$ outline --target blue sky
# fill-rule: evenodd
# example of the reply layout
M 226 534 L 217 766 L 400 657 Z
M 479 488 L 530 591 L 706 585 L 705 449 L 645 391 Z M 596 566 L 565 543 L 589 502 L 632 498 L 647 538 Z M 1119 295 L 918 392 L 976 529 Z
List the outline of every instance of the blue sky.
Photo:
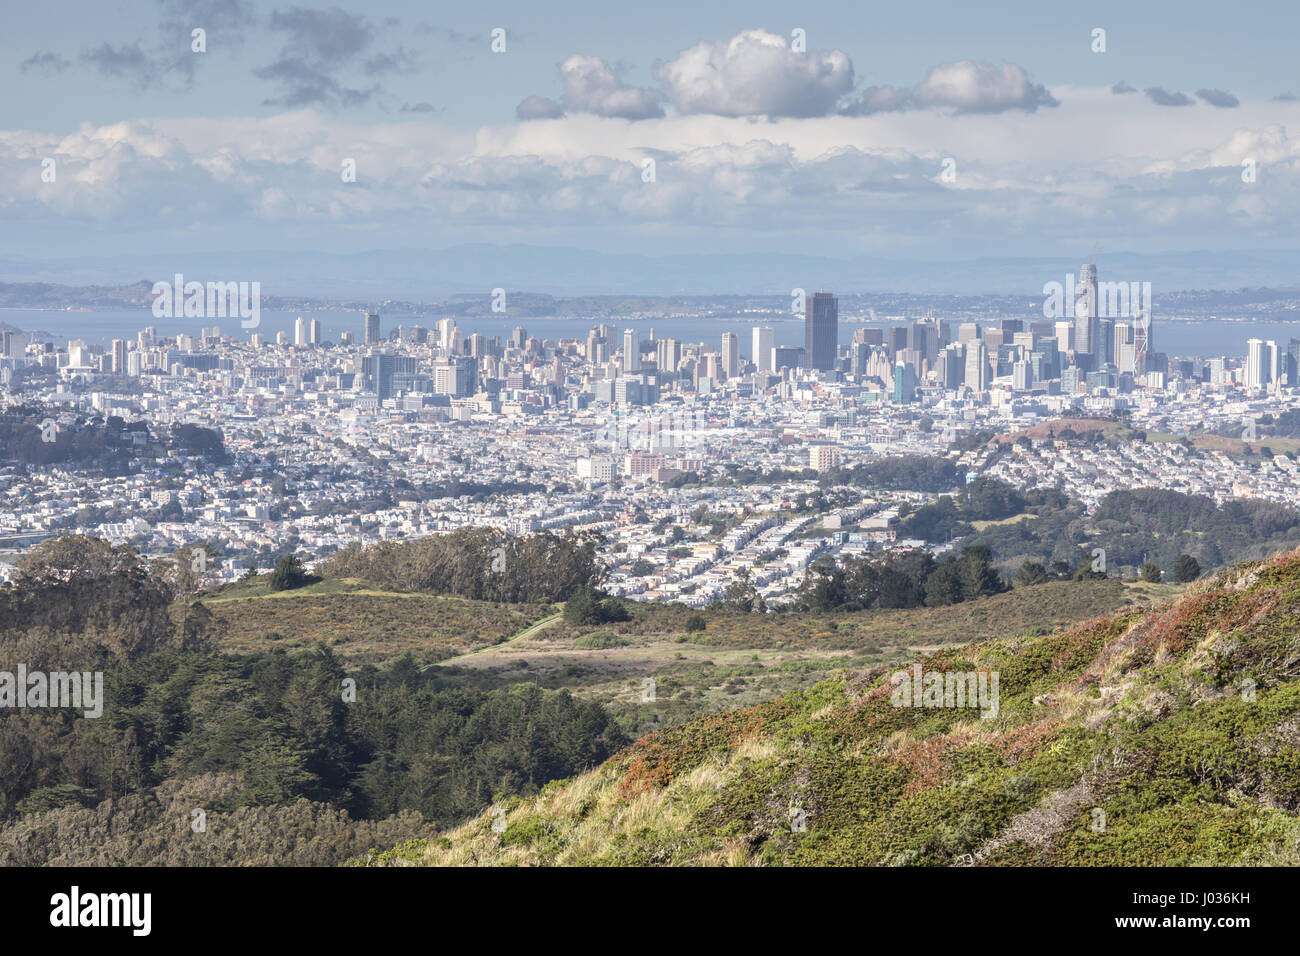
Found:
M 1294 48 L 1300 17 L 1295 4 L 1003 2 L 994 13 L 967 2 L 877 6 L 858 3 L 505 3 L 464 6 L 395 2 L 317 6 L 243 0 L 12 5 L 0 38 L 6 94 L 0 114 L 0 256 L 35 257 L 236 248 L 345 251 L 392 247 L 437 248 L 461 242 L 525 243 L 644 253 L 792 250 L 817 255 L 878 255 L 914 259 L 1072 253 L 1095 244 L 1132 251 L 1294 249 L 1300 184 L 1300 101 L 1277 97 L 1300 92 Z M 207 53 L 190 52 L 192 28 L 207 29 Z M 489 49 L 494 27 L 506 30 L 506 52 Z M 1094 27 L 1106 30 L 1106 52 L 1092 52 Z M 357 182 L 342 182 L 340 166 L 355 160 Z M 795 28 L 806 34 L 806 50 L 790 49 Z M 57 166 L 53 184 L 40 178 L 46 159 Z

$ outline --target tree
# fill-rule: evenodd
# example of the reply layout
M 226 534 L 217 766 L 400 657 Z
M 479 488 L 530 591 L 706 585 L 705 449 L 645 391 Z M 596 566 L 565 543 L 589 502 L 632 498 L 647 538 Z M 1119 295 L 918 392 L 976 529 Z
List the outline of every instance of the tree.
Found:
M 702 614 L 694 613 L 687 618 L 685 622 L 685 627 L 688 632 L 697 632 L 704 631 L 708 625 Z
M 1188 583 L 1197 579 L 1202 571 L 1199 562 L 1189 554 L 1183 553 L 1176 560 L 1173 570 L 1173 578 L 1176 583 Z
M 1147 561 L 1141 566 L 1140 573 L 1141 580 L 1150 583 L 1159 583 L 1162 577 L 1162 573 L 1159 565 L 1151 561 Z
M 280 591 L 294 589 L 302 586 L 306 581 L 307 576 L 302 563 L 296 554 L 291 553 L 283 556 L 272 573 L 270 579 L 269 586 L 272 591 Z
M 601 623 L 600 608 L 597 593 L 593 587 L 583 587 L 574 592 L 565 603 L 564 612 L 564 619 L 567 624 L 581 626 L 592 625 Z
M 1026 560 L 1016 572 L 1013 580 L 1016 587 L 1032 586 L 1049 580 L 1048 572 L 1042 563 Z

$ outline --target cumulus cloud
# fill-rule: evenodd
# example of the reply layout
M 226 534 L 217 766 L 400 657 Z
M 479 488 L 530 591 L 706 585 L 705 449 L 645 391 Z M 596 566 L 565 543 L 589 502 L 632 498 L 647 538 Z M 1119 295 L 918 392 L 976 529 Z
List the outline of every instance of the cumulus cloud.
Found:
M 1137 88 L 1129 84 L 1125 80 L 1120 80 L 1111 87 L 1111 92 L 1118 95 L 1138 92 Z
M 533 95 L 520 102 L 516 108 L 516 117 L 521 120 L 546 119 L 558 118 L 564 116 L 564 108 L 557 102 L 549 98 Z
M 659 102 L 660 96 L 656 91 L 625 85 L 611 67 L 598 57 L 575 55 L 565 60 L 559 68 L 564 88 L 564 106 L 566 110 L 592 113 L 602 116 L 640 119 L 664 116 Z
M 958 112 L 977 113 L 994 113 L 1013 109 L 1031 112 L 1042 106 L 1058 106 L 1058 102 L 1042 85 L 1032 84 L 1024 68 L 1004 61 L 999 67 L 986 62 L 961 61 L 934 67 L 916 90 L 917 102 L 923 106 L 954 107 Z
M 702 42 L 655 68 L 655 78 L 663 84 L 674 106 L 680 114 L 704 113 L 731 116 L 815 117 L 832 113 L 838 100 L 852 89 L 854 72 L 849 56 L 839 50 L 794 52 L 786 38 L 759 29 L 745 30 L 726 42 Z
M 1201 89 L 1196 91 L 1196 96 L 1210 105 L 1220 108 L 1234 108 L 1240 105 L 1239 99 L 1229 92 L 1213 89 Z
M 1033 83 L 1022 66 L 1006 62 L 999 64 L 964 60 L 933 67 L 918 85 L 908 88 L 881 86 L 867 88 L 842 111 L 849 115 L 868 115 L 878 112 L 925 108 L 946 109 L 965 114 L 999 113 L 1011 110 L 1034 112 L 1040 107 L 1054 107 L 1060 104 L 1044 86 Z
M 1150 87 L 1144 91 L 1146 96 L 1153 102 L 1160 106 L 1171 107 L 1177 107 L 1193 105 L 1195 101 L 1190 97 L 1180 92 L 1172 92 L 1159 87 Z

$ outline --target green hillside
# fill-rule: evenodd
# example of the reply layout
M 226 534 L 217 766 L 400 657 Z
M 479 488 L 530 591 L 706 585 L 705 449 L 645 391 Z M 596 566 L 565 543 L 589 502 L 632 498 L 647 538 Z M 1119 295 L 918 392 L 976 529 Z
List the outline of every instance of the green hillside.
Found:
M 716 713 L 643 737 L 596 769 L 569 781 L 549 783 L 537 796 L 505 799 L 466 824 L 429 839 L 409 842 L 365 862 L 402 865 L 554 864 L 1198 865 L 1300 864 L 1300 551 L 1267 562 L 1238 566 L 1153 609 L 1122 611 L 1050 634 L 942 648 L 917 660 L 923 672 L 976 673 L 998 677 L 996 716 L 968 707 L 894 706 L 893 664 L 849 672 L 752 707 Z

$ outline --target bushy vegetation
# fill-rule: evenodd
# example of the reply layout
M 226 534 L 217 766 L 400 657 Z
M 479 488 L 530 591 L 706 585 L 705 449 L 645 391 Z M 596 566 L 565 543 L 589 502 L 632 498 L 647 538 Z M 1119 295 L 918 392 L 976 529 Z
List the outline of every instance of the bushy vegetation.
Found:
M 200 601 L 173 605 L 171 584 L 129 547 L 75 536 L 44 542 L 19 563 L 12 587 L 0 588 L 0 671 L 99 671 L 103 679 L 102 716 L 87 718 L 81 710 L 59 708 L 7 711 L 0 721 L 0 860 L 37 865 L 56 861 L 267 862 L 271 837 L 301 824 L 300 838 L 322 841 L 286 855 L 297 862 L 337 862 L 367 841 L 412 833 L 413 820 L 446 825 L 481 809 L 497 794 L 523 794 L 597 764 L 626 741 L 600 705 L 528 684 L 491 691 L 443 687 L 441 677 L 406 656 L 384 671 L 369 666 L 349 674 L 327 649 L 293 655 L 278 650 L 239 656 L 218 653 L 222 624 Z M 238 856 L 239 837 L 223 830 L 209 856 L 192 845 L 196 832 L 162 810 L 176 793 L 190 793 L 229 827 L 247 826 L 250 856 Z M 113 839 L 104 844 L 104 820 L 114 818 Z
M 412 841 L 378 861 L 447 864 L 1118 865 L 1239 865 L 1300 863 L 1300 674 L 1300 551 L 1199 584 L 1177 602 L 1142 614 L 1130 611 L 1043 636 L 1017 637 L 943 649 L 918 660 L 922 672 L 998 674 L 998 712 L 985 716 L 971 708 L 895 706 L 890 666 L 844 675 L 758 706 L 715 714 L 644 737 L 592 773 L 546 787 L 534 798 L 502 802 L 506 835 L 494 833 L 488 813 L 434 839 Z
M 1125 566 L 1135 571 L 1149 560 L 1171 574 L 1175 564 L 1184 553 L 1194 559 L 1200 569 L 1216 569 L 1244 560 L 1256 560 L 1300 546 L 1300 512 L 1281 504 L 1259 500 L 1230 500 L 1219 504 L 1209 497 L 1156 488 L 1116 490 L 1102 497 L 1092 515 L 1088 515 L 1078 501 L 1048 503 L 1046 507 L 1027 509 L 1034 513 L 1024 520 L 992 525 L 957 538 L 958 547 L 983 546 L 991 549 L 1001 568 L 1014 569 L 1027 560 L 1043 563 L 1061 562 L 1073 569 L 1095 549 L 1105 550 L 1107 567 L 1112 573 Z M 949 526 L 960 534 L 961 528 L 955 523 Z
M 597 557 L 599 539 L 590 533 L 564 534 L 544 532 L 523 536 L 511 536 L 489 529 L 465 529 L 403 542 L 383 542 L 363 548 L 355 543 L 317 565 L 316 572 L 327 578 L 359 578 L 376 586 L 398 590 L 454 595 L 480 600 L 516 603 L 564 601 L 581 588 L 598 586 L 605 572 Z
M 790 609 L 817 612 L 840 610 L 891 609 L 949 605 L 999 593 L 1007 587 L 993 567 L 988 549 L 973 547 L 964 550 L 960 556 L 951 554 L 940 560 L 921 549 L 895 550 L 838 563 L 828 559 L 815 562 Z

